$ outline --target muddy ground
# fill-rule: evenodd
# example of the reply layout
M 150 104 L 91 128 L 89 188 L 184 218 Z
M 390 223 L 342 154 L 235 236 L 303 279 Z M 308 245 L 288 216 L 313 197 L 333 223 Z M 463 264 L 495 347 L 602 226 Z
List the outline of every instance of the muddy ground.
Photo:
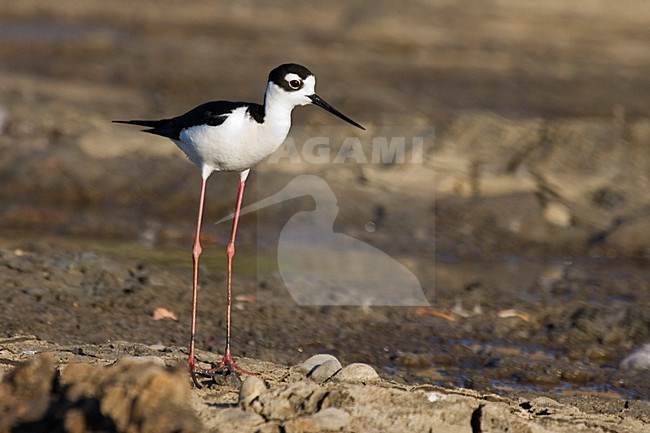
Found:
M 650 431 L 650 379 L 647 356 L 622 363 L 627 356 L 650 341 L 650 72 L 650 7 L 632 0 L 613 8 L 594 2 L 415 2 L 281 3 L 151 2 L 24 2 L 0 1 L 0 357 L 3 373 L 0 431 L 329 431 Z M 260 165 L 250 178 L 244 205 L 278 192 L 299 175 L 319 176 L 337 199 L 338 213 L 331 229 L 379 249 L 416 277 L 430 306 L 300 305 L 283 275 L 279 243 L 294 214 L 315 209 L 327 194 L 321 189 L 242 217 L 236 260 L 233 351 L 270 389 L 249 403 L 238 405 L 239 377 L 202 378 L 203 389 L 191 388 L 189 378 L 174 368 L 183 362 L 189 329 L 191 264 L 190 255 L 200 176 L 171 143 L 110 122 L 114 119 L 167 117 L 214 98 L 260 101 L 268 69 L 287 61 L 303 62 L 317 74 L 319 95 L 368 128 L 364 134 L 353 131 L 315 108 L 296 109 L 290 152 Z M 231 212 L 237 175 L 215 174 L 209 181 L 202 260 L 198 344 L 203 365 L 218 362 L 224 339 L 225 224 L 211 224 Z M 367 363 L 377 371 L 382 380 L 344 380 L 335 375 L 321 384 L 297 366 L 314 354 L 333 354 L 342 364 Z M 370 137 L 405 137 L 404 162 L 373 164 Z M 315 161 L 302 145 L 313 136 L 330 137 L 330 156 Z M 362 157 L 339 154 L 348 137 L 359 137 L 366 147 Z M 321 290 L 322 278 L 305 280 L 303 290 Z M 114 361 L 133 355 L 155 357 L 144 363 Z M 150 395 L 173 395 L 190 397 L 156 402 Z M 170 414 L 165 428 L 153 422 L 159 414 Z M 410 146 L 421 136 L 421 148 Z

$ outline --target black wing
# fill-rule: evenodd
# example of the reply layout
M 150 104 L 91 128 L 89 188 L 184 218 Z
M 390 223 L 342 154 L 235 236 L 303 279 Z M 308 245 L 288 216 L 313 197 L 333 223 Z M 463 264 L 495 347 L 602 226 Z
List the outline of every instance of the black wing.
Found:
M 201 125 L 220 126 L 234 110 L 243 106 L 247 107 L 247 112 L 253 119 L 259 123 L 263 122 L 264 110 L 261 105 L 241 102 L 221 101 L 212 101 L 200 105 L 180 116 L 168 119 L 154 120 L 130 120 L 126 121 L 118 120 L 112 122 L 117 123 L 122 123 L 142 126 L 150 128 L 142 131 L 162 136 L 175 140 L 179 140 L 181 132 L 185 129 L 195 126 Z

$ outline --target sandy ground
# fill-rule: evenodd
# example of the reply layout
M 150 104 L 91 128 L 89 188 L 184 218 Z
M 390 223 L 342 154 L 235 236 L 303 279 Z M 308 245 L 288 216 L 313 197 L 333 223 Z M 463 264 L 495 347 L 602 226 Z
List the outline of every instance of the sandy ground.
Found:
M 605 2 L 412 2 L 398 7 L 392 2 L 237 3 L 156 1 L 24 2 L 0 1 L 0 357 L 3 381 L 0 387 L 0 431 L 518 431 L 650 431 L 648 356 L 623 360 L 650 340 L 650 151 L 650 50 L 650 7 L 630 0 L 613 9 Z M 246 385 L 259 395 L 240 402 L 241 376 L 205 377 L 197 390 L 181 370 L 189 331 L 191 261 L 189 256 L 200 176 L 171 143 L 110 123 L 110 119 L 167 117 L 214 98 L 260 101 L 268 69 L 287 61 L 303 62 L 318 75 L 318 94 L 368 128 L 363 136 L 313 107 L 296 110 L 289 146 L 253 171 L 244 205 L 274 194 L 297 180 L 320 179 L 294 198 L 243 217 L 236 262 L 233 350 L 243 365 L 261 374 Z M 294 285 L 286 278 L 282 244 L 294 215 L 317 209 L 334 195 L 338 214 L 325 230 L 374 247 L 416 279 L 430 306 L 374 306 L 372 297 L 350 306 L 304 304 L 299 296 L 334 285 L 349 287 L 356 261 L 346 272 L 312 272 Z M 218 362 L 223 342 L 225 224 L 205 224 L 198 340 L 204 365 Z M 231 212 L 237 175 L 219 174 L 210 179 L 205 217 L 212 223 Z M 323 381 L 299 365 L 315 354 L 333 354 L 344 367 L 368 363 L 380 378 L 348 378 L 334 366 Z M 384 164 L 373 162 L 374 137 L 404 137 L 404 161 Z M 311 137 L 328 137 L 330 153 L 320 160 L 305 150 Z M 299 247 L 322 264 L 332 253 L 304 242 Z M 362 155 L 341 152 L 350 137 L 363 143 Z M 129 356 L 152 356 L 138 363 Z M 161 400 L 154 395 L 184 396 Z M 173 317 L 155 320 L 162 311 Z

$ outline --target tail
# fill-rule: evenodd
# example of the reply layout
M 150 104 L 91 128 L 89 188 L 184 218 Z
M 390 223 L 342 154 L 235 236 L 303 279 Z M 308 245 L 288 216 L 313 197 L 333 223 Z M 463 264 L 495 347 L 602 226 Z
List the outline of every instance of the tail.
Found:
M 111 122 L 116 123 L 129 124 L 147 127 L 155 128 L 161 126 L 167 121 L 164 120 L 114 120 Z
M 151 128 L 142 130 L 144 132 L 169 138 L 173 140 L 179 140 L 180 129 L 175 125 L 174 119 L 163 119 L 161 120 L 114 120 L 113 123 L 121 123 L 141 126 Z

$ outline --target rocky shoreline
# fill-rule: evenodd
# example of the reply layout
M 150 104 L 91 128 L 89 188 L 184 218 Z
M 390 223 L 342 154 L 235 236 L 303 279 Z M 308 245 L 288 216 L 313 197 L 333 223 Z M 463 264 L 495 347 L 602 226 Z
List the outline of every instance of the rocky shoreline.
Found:
M 339 361 L 331 355 L 317 355 L 291 367 L 245 358 L 239 360 L 244 367 L 258 373 L 253 376 L 227 375 L 201 378 L 201 389 L 194 388 L 183 365 L 185 354 L 179 348 L 150 346 L 120 342 L 96 346 L 88 345 L 60 346 L 27 336 L 2 340 L 2 368 L 5 372 L 0 387 L 0 432 L 21 431 L 57 431 L 75 433 L 94 431 L 185 432 L 317 432 L 332 431 L 495 432 L 511 431 L 546 432 L 650 432 L 647 425 L 632 415 L 635 403 L 627 403 L 619 414 L 604 415 L 595 410 L 587 411 L 545 397 L 512 399 L 493 394 L 431 385 L 407 385 L 380 378 L 370 365 L 352 364 L 337 368 Z M 212 353 L 201 352 L 198 357 L 209 364 L 219 361 Z M 10 362 L 18 366 L 9 369 Z

